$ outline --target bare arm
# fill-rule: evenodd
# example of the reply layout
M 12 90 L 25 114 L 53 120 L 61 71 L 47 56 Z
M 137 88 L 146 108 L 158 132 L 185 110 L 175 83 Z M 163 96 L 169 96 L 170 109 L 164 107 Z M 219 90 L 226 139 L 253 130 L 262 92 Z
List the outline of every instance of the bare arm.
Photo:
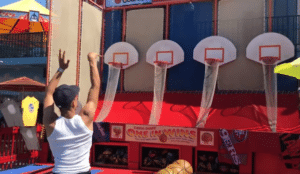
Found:
M 57 71 L 53 77 L 49 84 L 46 88 L 45 95 L 44 103 L 43 118 L 43 123 L 44 125 L 48 125 L 52 123 L 56 120 L 57 116 L 54 111 L 54 103 L 53 94 L 57 86 L 62 75 L 62 73 Z
M 88 57 L 90 68 L 91 87 L 88 94 L 87 103 L 82 109 L 80 113 L 84 121 L 88 126 L 88 127 L 92 126 L 93 121 L 94 117 L 98 102 L 98 98 L 100 89 L 100 81 L 99 70 L 98 72 L 96 57 L 99 55 L 95 53 L 89 53 Z
M 49 126 L 54 126 L 55 122 L 55 121 L 58 117 L 56 113 L 55 115 L 54 108 L 54 102 L 53 95 L 56 88 L 59 83 L 62 73 L 58 71 L 54 74 L 54 75 L 49 84 L 46 88 L 45 93 L 44 105 L 43 112 L 43 123 L 45 126 L 47 134 L 49 134 Z M 64 70 L 67 69 L 68 65 L 70 61 L 68 60 L 66 64 L 65 61 L 65 52 L 64 52 L 62 57 L 61 53 L 61 49 L 59 52 L 59 60 L 60 68 Z
M 52 96 L 57 86 L 62 75 L 62 73 L 58 71 L 54 74 L 54 75 L 49 84 L 46 88 L 46 93 L 52 94 Z M 68 68 L 70 60 L 67 60 L 66 64 L 65 62 L 65 50 L 62 56 L 61 51 L 60 49 L 59 51 L 59 68 L 63 69 L 64 70 Z

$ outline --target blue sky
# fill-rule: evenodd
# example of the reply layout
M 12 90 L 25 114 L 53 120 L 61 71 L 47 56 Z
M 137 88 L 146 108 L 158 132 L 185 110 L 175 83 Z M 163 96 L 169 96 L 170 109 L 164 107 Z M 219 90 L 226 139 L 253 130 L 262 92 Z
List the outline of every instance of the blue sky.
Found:
M 0 7 L 10 4 L 16 2 L 20 1 L 18 0 L 0 0 Z M 37 0 L 35 1 L 41 4 L 41 5 L 46 6 L 46 0 Z

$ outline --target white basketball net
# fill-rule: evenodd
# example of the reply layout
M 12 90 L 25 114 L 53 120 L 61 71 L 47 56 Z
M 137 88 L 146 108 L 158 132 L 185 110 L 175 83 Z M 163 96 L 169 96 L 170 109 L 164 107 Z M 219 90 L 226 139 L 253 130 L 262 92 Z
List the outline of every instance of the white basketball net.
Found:
M 109 70 L 107 86 L 105 96 L 103 105 L 101 110 L 95 122 L 102 122 L 108 115 L 110 111 L 114 101 L 117 89 L 119 78 L 120 72 L 120 68 L 117 68 L 112 65 L 109 65 Z
M 166 77 L 167 69 L 167 64 L 156 65 L 155 63 L 154 85 L 154 96 L 152 108 L 150 118 L 149 125 L 156 125 L 158 124 L 160 119 L 163 101 L 164 94 L 165 88 Z
M 203 89 L 202 93 L 202 97 L 199 115 L 197 120 L 196 127 L 204 127 L 206 123 L 213 100 L 214 95 L 215 91 L 217 76 L 218 78 L 218 73 L 220 62 L 216 61 L 211 64 L 205 64 L 205 75 Z
M 270 127 L 273 132 L 276 132 L 277 116 L 277 74 L 274 73 L 274 69 L 276 65 L 277 64 L 263 64 L 264 80 L 264 84 L 266 99 L 266 103 L 268 120 Z

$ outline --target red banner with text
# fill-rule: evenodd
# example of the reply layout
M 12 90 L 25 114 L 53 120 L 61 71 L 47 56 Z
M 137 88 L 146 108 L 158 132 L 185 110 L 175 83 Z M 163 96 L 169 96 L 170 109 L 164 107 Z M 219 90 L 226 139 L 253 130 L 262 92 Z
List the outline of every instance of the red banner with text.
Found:
M 125 134 L 125 141 L 145 142 L 146 143 L 167 144 L 176 145 L 197 146 L 197 129 L 195 128 L 170 127 L 163 126 L 159 126 L 137 125 L 126 125 Z

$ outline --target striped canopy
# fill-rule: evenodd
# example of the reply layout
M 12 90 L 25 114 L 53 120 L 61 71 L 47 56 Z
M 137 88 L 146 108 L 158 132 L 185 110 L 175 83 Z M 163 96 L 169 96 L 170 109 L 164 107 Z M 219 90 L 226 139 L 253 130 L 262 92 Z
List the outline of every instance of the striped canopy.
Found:
M 22 0 L 15 3 L 13 3 L 3 7 L 0 7 L 0 34 L 7 33 L 11 33 L 34 32 L 45 32 L 49 30 L 49 10 L 34 0 Z M 34 17 L 37 17 L 38 15 L 38 20 L 34 21 Z

